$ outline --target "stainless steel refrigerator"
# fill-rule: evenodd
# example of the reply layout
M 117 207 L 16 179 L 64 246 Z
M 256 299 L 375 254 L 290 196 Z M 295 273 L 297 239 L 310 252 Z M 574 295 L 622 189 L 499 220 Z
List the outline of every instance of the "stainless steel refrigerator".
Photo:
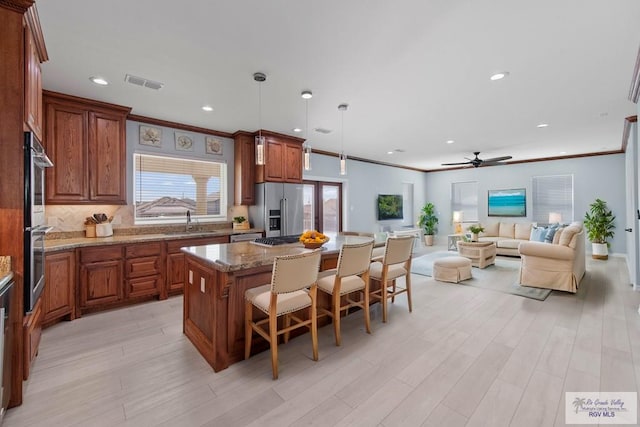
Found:
M 303 231 L 304 218 L 303 195 L 303 184 L 281 183 L 264 183 L 260 184 L 256 184 L 256 205 L 249 207 L 249 215 L 252 226 L 256 228 L 263 228 L 267 237 L 285 236 L 301 234 Z

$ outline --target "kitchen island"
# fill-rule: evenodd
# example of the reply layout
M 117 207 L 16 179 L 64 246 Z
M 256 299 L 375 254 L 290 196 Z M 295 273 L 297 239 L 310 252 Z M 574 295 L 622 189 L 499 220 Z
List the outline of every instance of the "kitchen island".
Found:
M 186 258 L 185 267 L 183 329 L 184 333 L 216 372 L 244 359 L 244 293 L 248 289 L 270 283 L 273 261 L 276 256 L 289 255 L 309 251 L 300 243 L 296 243 L 267 247 L 248 242 L 227 243 L 182 248 Z M 348 236 L 339 236 L 323 245 L 322 251 L 321 270 L 335 268 L 341 246 L 346 243 L 363 243 L 372 239 L 370 237 Z M 268 349 L 268 344 L 263 340 L 258 339 L 253 342 L 252 353 Z M 330 307 L 330 298 L 320 291 L 317 305 L 326 307 Z M 383 246 L 385 241 L 376 241 L 375 246 Z

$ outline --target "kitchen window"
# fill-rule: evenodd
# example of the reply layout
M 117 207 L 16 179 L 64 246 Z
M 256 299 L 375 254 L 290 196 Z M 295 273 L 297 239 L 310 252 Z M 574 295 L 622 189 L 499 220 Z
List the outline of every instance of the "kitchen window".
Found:
M 225 221 L 227 209 L 227 163 L 135 153 L 134 158 L 134 215 L 136 224 L 163 223 L 178 223 L 186 221 L 188 210 L 192 219 L 204 221 Z

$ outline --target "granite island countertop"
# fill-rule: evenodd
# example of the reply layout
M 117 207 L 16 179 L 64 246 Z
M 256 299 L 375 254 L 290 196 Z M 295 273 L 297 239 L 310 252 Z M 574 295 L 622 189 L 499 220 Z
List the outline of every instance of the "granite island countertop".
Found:
M 259 233 L 264 231 L 260 229 L 237 230 L 235 229 L 217 229 L 210 231 L 202 231 L 180 232 L 173 231 L 164 233 L 134 234 L 115 234 L 109 237 L 97 237 L 91 238 L 83 237 L 79 237 L 52 239 L 45 239 L 45 252 L 47 253 L 84 247 L 109 245 L 151 242 L 161 240 L 169 240 L 192 239 L 209 237 L 226 236 L 234 234 Z
M 182 248 L 182 251 L 195 257 L 202 262 L 221 272 L 230 272 L 259 267 L 272 265 L 275 256 L 291 255 L 310 251 L 310 249 L 305 249 L 302 243 L 295 243 L 273 246 L 265 246 L 256 244 L 252 242 L 237 242 L 226 244 L 215 244 Z M 364 243 L 371 240 L 371 237 L 351 236 L 339 236 L 323 245 L 321 249 L 323 255 L 336 255 L 344 243 Z M 384 246 L 385 240 L 375 240 L 374 247 Z

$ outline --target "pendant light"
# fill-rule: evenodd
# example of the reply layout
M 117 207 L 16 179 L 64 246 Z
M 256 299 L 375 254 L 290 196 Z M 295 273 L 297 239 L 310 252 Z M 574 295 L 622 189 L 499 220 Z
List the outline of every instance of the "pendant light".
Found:
M 255 138 L 255 161 L 256 165 L 265 165 L 265 139 L 261 133 L 261 86 L 262 82 L 266 81 L 266 76 L 264 73 L 256 72 L 253 76 L 254 80 L 258 83 L 258 89 L 259 109 L 258 113 L 259 125 L 259 134 Z
M 308 100 L 312 98 L 312 93 L 310 90 L 306 90 L 301 93 L 301 98 L 305 99 L 306 107 L 306 113 L 305 136 L 305 142 L 303 150 L 303 160 L 304 170 L 307 171 L 311 170 L 310 155 L 311 157 L 311 149 L 310 144 L 308 140 L 308 131 L 309 127 L 308 112 Z
M 348 104 L 341 104 L 337 107 L 341 112 L 341 152 L 339 156 L 340 175 L 347 175 L 346 163 L 347 157 L 344 153 L 344 112 L 348 109 Z

